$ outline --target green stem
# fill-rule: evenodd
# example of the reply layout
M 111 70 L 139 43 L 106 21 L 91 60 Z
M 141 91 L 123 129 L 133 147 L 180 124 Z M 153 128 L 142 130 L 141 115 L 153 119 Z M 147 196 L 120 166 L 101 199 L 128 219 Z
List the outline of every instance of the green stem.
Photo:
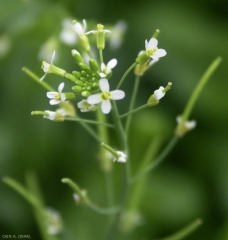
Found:
M 79 123 L 90 135 L 100 143 L 103 141 L 97 136 L 97 135 L 92 128 L 87 125 L 87 124 L 83 122 L 79 122 Z
M 149 172 L 154 169 L 160 164 L 163 162 L 166 157 L 170 152 L 173 148 L 177 142 L 179 138 L 180 137 L 174 136 L 173 137 L 168 144 L 156 159 L 143 171 L 132 178 L 131 183 L 135 182 L 136 181 L 140 178 L 142 177 Z
M 64 117 L 64 120 L 71 121 L 80 122 L 92 124 L 98 125 L 102 125 L 106 127 L 113 128 L 115 127 L 111 124 L 106 123 L 92 120 L 88 120 L 79 118 L 80 117 L 74 118 Z
M 45 207 L 43 199 L 39 186 L 38 181 L 34 173 L 32 172 L 30 172 L 26 174 L 26 181 L 28 189 L 39 201 L 43 208 L 44 209 Z M 33 209 L 33 213 L 34 213 L 39 230 L 43 240 L 57 240 L 58 238 L 57 236 L 48 234 L 47 231 L 46 227 L 44 224 L 44 219 L 42 215 L 37 211 Z
M 119 118 L 122 118 L 127 117 L 127 116 L 142 110 L 150 106 L 147 105 L 149 104 L 145 104 L 131 111 L 119 116 Z
M 195 231 L 196 229 L 197 231 L 198 227 L 202 225 L 202 220 L 200 219 L 198 219 L 196 220 L 184 228 L 180 230 L 174 234 L 170 236 L 160 239 L 161 240 L 181 240 L 185 238 Z
M 119 82 L 116 88 L 117 89 L 119 89 L 125 79 L 128 74 L 137 64 L 135 61 L 127 70 L 122 77 Z
M 105 176 L 106 189 L 107 195 L 108 206 L 110 207 L 113 206 L 114 200 L 113 182 L 112 178 L 112 174 L 113 162 L 108 158 L 106 152 L 107 154 L 106 149 L 102 148 L 100 148 L 100 153 L 102 164 L 102 168 L 104 172 Z M 98 125 L 98 132 L 100 137 L 104 142 L 108 143 L 109 141 L 107 128 L 101 125 Z M 100 122 L 105 122 L 107 121 L 107 117 L 106 115 L 102 113 L 101 109 L 98 109 L 96 112 L 97 120 Z
M 78 185 L 70 179 L 68 178 L 64 178 L 61 180 L 64 184 L 65 182 L 73 191 L 73 192 L 78 194 L 85 204 L 90 208 L 96 212 L 105 215 L 109 215 L 117 212 L 121 209 L 117 206 L 117 207 L 108 208 L 104 208 L 96 206 L 95 204 L 91 202 L 87 195 L 82 194 L 82 191 Z
M 102 49 L 99 49 L 99 50 L 100 63 L 103 63 L 103 54 Z
M 140 78 L 140 76 L 136 76 L 134 84 L 133 92 L 132 95 L 129 107 L 129 112 L 131 112 L 133 110 L 135 103 L 138 90 Z M 128 115 L 126 122 L 125 129 L 125 133 L 127 137 L 128 134 L 130 125 L 132 117 L 132 115 Z
M 192 94 L 186 106 L 182 115 L 182 120 L 183 124 L 188 120 L 192 110 L 199 96 L 205 85 L 208 81 L 209 79 L 215 71 L 221 62 L 223 58 L 219 57 L 215 59 L 208 68 L 199 81 L 199 82 Z
M 35 208 L 41 215 L 45 215 L 46 217 L 46 214 L 43 209 L 42 205 L 37 198 L 25 189 L 22 185 L 18 183 L 13 179 L 9 177 L 5 177 L 1 180 L 11 187 L 17 192 Z
M 44 88 L 48 91 L 54 91 L 56 90 L 51 87 L 51 86 L 44 82 L 44 80 L 42 81 L 40 81 L 40 78 L 31 71 L 25 67 L 23 67 L 22 70 L 23 71 L 34 80 Z
M 130 175 L 130 164 L 129 157 L 124 165 L 126 167 L 123 169 L 123 173 L 124 177 L 123 187 L 120 200 L 120 211 L 116 214 L 112 220 L 112 222 L 104 239 L 109 240 L 110 240 L 114 239 L 121 214 L 124 210 L 124 208 L 129 193 Z M 122 124 L 120 120 L 117 107 L 115 102 L 113 100 L 113 114 L 117 132 L 120 140 L 121 145 L 123 149 L 123 150 L 126 154 L 128 157 L 128 146 L 126 136 L 124 132 Z

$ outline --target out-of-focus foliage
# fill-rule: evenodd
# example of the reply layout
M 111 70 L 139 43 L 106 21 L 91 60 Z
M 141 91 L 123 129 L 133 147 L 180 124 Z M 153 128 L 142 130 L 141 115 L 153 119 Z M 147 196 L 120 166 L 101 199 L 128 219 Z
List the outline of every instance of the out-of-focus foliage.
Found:
M 132 233 L 129 239 L 150 239 L 162 237 L 175 231 L 198 217 L 204 219 L 204 224 L 189 240 L 215 239 L 224 240 L 228 239 L 228 155 L 227 141 L 228 129 L 228 103 L 226 98 L 228 87 L 228 30 L 228 7 L 226 1 L 203 0 L 199 1 L 117 1 L 47 0 L 0 0 L 0 7 L 0 177 L 8 175 L 24 183 L 25 174 L 31 170 L 37 173 L 47 205 L 52 206 L 60 211 L 70 236 L 81 240 L 100 239 L 104 236 L 104 229 L 107 224 L 107 217 L 101 216 L 97 222 L 97 214 L 88 209 L 75 206 L 69 189 L 60 182 L 61 178 L 66 176 L 75 180 L 86 189 L 95 201 L 105 205 L 105 188 L 104 179 L 96 157 L 98 146 L 88 134 L 75 123 L 67 122 L 59 124 L 36 117 L 31 117 L 30 111 L 51 109 L 45 91 L 21 71 L 22 66 L 32 69 L 38 76 L 42 76 L 41 61 L 38 57 L 41 46 L 52 37 L 58 37 L 63 19 L 87 19 L 94 23 L 115 24 L 119 19 L 127 22 L 128 28 L 123 46 L 115 51 L 108 49 L 104 53 L 104 57 L 107 61 L 115 57 L 119 61 L 110 84 L 115 86 L 126 69 L 134 60 L 140 50 L 144 48 L 145 39 L 149 39 L 156 28 L 160 28 L 159 46 L 167 50 L 167 56 L 152 67 L 141 80 L 140 91 L 137 101 L 137 107 L 145 103 L 152 92 L 160 86 L 165 86 L 169 81 L 173 83 L 172 89 L 157 107 L 134 115 L 131 130 L 131 146 L 133 150 L 133 172 L 141 158 L 144 145 L 149 142 L 151 134 L 158 132 L 167 140 L 172 134 L 176 116 L 181 113 L 186 102 L 198 80 L 210 63 L 218 56 L 223 57 L 223 62 L 206 87 L 191 117 L 197 120 L 197 128 L 182 139 L 163 165 L 150 174 L 142 198 L 140 209 L 143 218 L 142 225 Z M 31 234 L 32 239 L 39 239 L 37 228 L 29 205 L 16 193 L 2 183 L 0 183 L 0 234 Z M 76 70 L 71 53 L 71 47 L 59 42 L 55 45 L 59 57 L 55 63 L 68 71 Z M 127 100 L 117 104 L 122 114 L 126 111 L 132 88 L 133 74 L 130 74 L 123 86 Z M 56 86 L 61 81 L 60 77 L 47 76 L 47 81 Z M 121 183 L 116 175 L 116 189 L 120 188 Z M 115 171 L 119 174 L 120 170 L 117 166 Z

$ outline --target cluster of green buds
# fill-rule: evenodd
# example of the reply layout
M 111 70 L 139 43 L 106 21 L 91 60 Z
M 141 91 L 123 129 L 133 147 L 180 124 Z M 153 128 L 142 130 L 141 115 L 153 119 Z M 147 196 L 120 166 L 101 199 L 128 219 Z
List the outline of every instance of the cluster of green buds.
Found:
M 82 96 L 86 97 L 90 96 L 93 92 L 99 89 L 99 82 L 100 78 L 99 71 L 100 69 L 98 64 L 96 60 L 92 58 L 90 58 L 89 63 L 89 65 L 85 63 L 82 57 L 78 51 L 76 50 L 72 50 L 72 54 L 74 58 L 76 63 L 81 70 L 82 71 L 74 71 L 72 72 L 73 74 L 76 86 L 73 86 L 72 89 L 74 91 L 81 94 Z M 66 77 L 68 77 L 67 74 Z

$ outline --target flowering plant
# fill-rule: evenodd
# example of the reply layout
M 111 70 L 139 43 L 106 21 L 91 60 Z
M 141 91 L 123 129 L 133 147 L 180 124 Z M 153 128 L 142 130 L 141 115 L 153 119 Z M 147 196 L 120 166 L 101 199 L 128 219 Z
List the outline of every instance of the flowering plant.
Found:
M 50 105 L 60 105 L 56 111 L 44 110 L 46 111 L 32 111 L 32 115 L 41 115 L 45 118 L 55 122 L 74 121 L 80 124 L 100 146 L 99 153 L 101 161 L 101 168 L 106 174 L 108 207 L 101 207 L 92 201 L 87 191 L 80 188 L 78 184 L 71 179 L 63 177 L 62 182 L 68 185 L 72 190 L 73 199 L 77 205 L 84 205 L 100 214 L 108 215 L 111 221 L 104 233 L 105 239 L 115 239 L 115 234 L 118 230 L 125 234 L 132 230 L 142 223 L 142 218 L 138 210 L 132 209 L 128 206 L 129 201 L 137 198 L 135 189 L 142 181 L 148 173 L 155 169 L 165 158 L 176 144 L 180 138 L 195 127 L 196 121 L 189 121 L 190 115 L 200 93 L 206 83 L 221 61 L 221 58 L 217 58 L 209 67 L 203 76 L 189 100 L 182 114 L 177 119 L 177 126 L 174 135 L 168 144 L 160 152 L 154 159 L 150 159 L 150 156 L 146 155 L 138 162 L 138 172 L 133 175 L 131 171 L 131 150 L 129 147 L 129 132 L 133 114 L 142 111 L 143 109 L 157 106 L 161 100 L 171 88 L 172 83 L 168 82 L 166 87 L 161 86 L 151 94 L 145 104 L 139 107 L 135 108 L 136 98 L 140 79 L 151 66 L 167 54 L 165 50 L 158 48 L 158 36 L 159 32 L 157 29 L 150 39 L 145 41 L 145 50 L 139 52 L 133 63 L 125 72 L 115 87 L 112 78 L 112 74 L 117 64 L 117 60 L 114 58 L 105 64 L 103 57 L 103 52 L 105 45 L 106 34 L 112 34 L 111 30 L 104 30 L 104 26 L 100 24 L 97 25 L 97 30 L 91 30 L 86 33 L 86 22 L 84 19 L 82 24 L 74 19 L 72 26 L 80 46 L 80 50 L 73 49 L 71 52 L 78 69 L 69 73 L 64 69 L 57 67 L 53 64 L 55 53 L 54 51 L 50 63 L 43 61 L 42 68 L 45 74 L 40 78 L 26 68 L 22 70 L 39 84 L 47 90 L 47 96 L 50 100 Z M 11 186 L 27 199 L 34 208 L 38 223 L 44 239 L 53 239 L 49 236 L 61 234 L 64 230 L 63 221 L 60 216 L 55 210 L 47 208 L 43 205 L 39 196 L 22 186 L 11 178 L 5 177 L 4 181 Z M 111 182 L 113 167 L 114 164 L 119 164 L 124 170 L 124 176 L 122 180 L 123 190 L 118 202 L 114 197 L 114 191 Z M 62 77 L 71 84 L 71 92 L 64 92 L 65 83 L 63 81 L 58 87 L 58 92 L 46 82 L 49 74 L 53 74 Z M 202 220 L 198 219 L 178 233 L 169 239 L 176 240 L 185 237 L 196 229 L 201 223 Z M 126 94 L 131 94 L 128 113 L 120 114 L 115 100 L 123 100 Z M 125 93 L 123 84 L 129 74 L 134 68 L 135 80 L 134 85 L 132 90 Z M 119 142 L 118 147 L 114 146 L 108 137 L 110 128 L 117 135 Z M 95 34 L 97 51 L 97 55 L 93 53 L 89 38 L 87 36 L 91 33 Z M 92 112 L 96 119 L 86 119 L 86 112 Z M 109 122 L 108 114 L 112 112 L 113 119 Z M 76 105 L 81 113 L 75 110 Z M 64 40 L 68 38 L 65 36 L 61 35 Z M 97 129 L 90 126 L 96 125 Z M 74 105 L 71 101 L 77 101 Z

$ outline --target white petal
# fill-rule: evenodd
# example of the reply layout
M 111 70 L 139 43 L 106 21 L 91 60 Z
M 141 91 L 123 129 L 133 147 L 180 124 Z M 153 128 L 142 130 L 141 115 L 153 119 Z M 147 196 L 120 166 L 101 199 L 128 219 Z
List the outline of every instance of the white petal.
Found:
M 83 30 L 81 25 L 78 21 L 75 25 L 74 23 L 74 28 L 75 32 L 79 35 L 82 35 L 83 34 Z
M 145 47 L 147 50 L 148 46 L 147 48 L 148 45 L 148 41 L 146 40 L 145 40 Z
M 106 32 L 110 33 L 112 31 L 108 30 L 102 30 L 102 32 L 106 33 Z
M 63 82 L 59 85 L 58 89 L 59 93 L 61 93 L 64 87 L 64 82 Z
M 41 81 L 46 77 L 47 73 L 45 73 L 44 76 L 41 77 L 40 80 Z
M 102 101 L 100 97 L 100 94 L 94 94 L 92 95 L 87 98 L 87 102 L 90 104 L 97 104 L 101 102 Z
M 125 96 L 125 92 L 121 90 L 113 90 L 115 91 L 111 91 L 111 99 L 115 100 L 119 100 L 124 98 Z
M 101 71 L 105 71 L 104 70 L 106 66 L 104 63 L 101 63 Z
M 46 110 L 45 112 L 49 114 L 49 116 L 45 116 L 43 117 L 51 120 L 54 120 L 56 117 L 56 112 Z
M 84 100 L 81 101 L 77 103 L 78 108 L 82 108 L 84 104 L 82 104 L 86 101 Z
M 47 92 L 46 94 L 48 98 L 51 98 L 49 99 L 55 98 L 56 94 L 58 94 L 58 92 Z
M 50 65 L 50 64 L 45 62 L 43 66 L 43 70 L 45 73 L 49 73 L 48 72 Z
M 158 43 L 158 40 L 155 38 L 151 38 L 148 44 L 147 43 L 147 48 L 153 49 L 153 48 L 157 47 Z
M 99 74 L 101 78 L 103 78 L 107 76 L 107 74 L 100 72 Z
M 110 101 L 102 101 L 101 106 L 102 111 L 104 114 L 108 114 L 109 113 L 111 109 L 111 105 Z
M 153 60 L 158 61 L 160 59 L 154 54 L 151 56 L 150 56 Z
M 161 91 L 165 88 L 164 87 L 160 87 L 159 89 L 154 91 L 154 96 L 157 101 L 159 101 L 163 96 L 164 98 L 165 93 Z
M 55 57 L 55 50 L 52 55 L 51 61 L 51 65 Z
M 92 34 L 90 33 L 95 34 L 98 32 L 96 30 L 92 30 L 87 32 L 86 31 L 85 35 Z
M 102 92 L 107 91 L 109 91 L 109 83 L 107 79 L 102 79 L 99 81 L 99 85 Z
M 65 101 L 66 99 L 66 95 L 63 93 L 60 94 L 61 101 Z
M 107 66 L 111 69 L 113 69 L 117 64 L 117 60 L 115 59 L 110 60 L 107 64 Z
M 159 58 L 164 56 L 168 53 L 163 49 L 159 49 L 153 54 Z
M 84 24 L 83 32 L 87 31 L 86 30 L 86 25 L 87 27 L 86 22 L 86 21 L 87 20 L 83 19 L 83 26 Z
M 49 104 L 50 102 L 50 105 L 55 105 L 60 103 L 62 101 L 59 100 L 54 99 L 50 100 Z

